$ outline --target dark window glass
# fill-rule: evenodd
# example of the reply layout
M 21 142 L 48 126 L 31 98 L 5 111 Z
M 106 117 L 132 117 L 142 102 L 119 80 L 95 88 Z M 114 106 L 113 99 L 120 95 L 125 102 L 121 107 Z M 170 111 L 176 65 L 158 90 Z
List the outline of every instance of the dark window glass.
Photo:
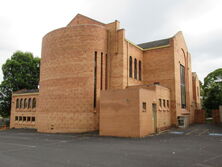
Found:
M 137 59 L 134 59 L 134 78 L 137 79 Z
M 167 101 L 163 100 L 163 106 L 166 107 L 166 102 Z
M 27 99 L 24 99 L 24 106 L 22 107 L 27 108 Z
M 36 106 L 36 98 L 33 98 L 32 103 L 32 108 L 35 108 Z
M 35 117 L 32 117 L 32 122 L 35 122 Z
M 101 83 L 100 88 L 102 91 L 103 87 L 103 51 L 101 54 L 101 82 L 100 85 Z
M 97 52 L 95 52 L 94 59 L 94 103 L 93 104 L 94 108 L 96 108 L 97 98 Z
M 159 99 L 159 104 L 160 108 L 162 105 L 162 101 L 163 100 Z
M 31 98 L 29 98 L 28 101 L 28 108 L 31 108 Z
M 139 62 L 139 79 L 141 82 L 142 78 L 142 64 L 140 60 Z
M 181 106 L 182 108 L 186 108 L 186 92 L 185 77 L 185 67 L 182 65 L 180 65 L 180 81 L 181 95 Z
M 16 108 L 19 108 L 19 99 L 17 99 L 16 102 Z
M 23 99 L 20 99 L 20 108 L 24 107 L 23 106 Z
M 105 62 L 106 60 L 105 65 L 105 89 L 109 88 L 108 87 L 108 57 L 106 53 L 106 57 Z
M 15 119 L 15 121 L 18 121 L 18 116 L 16 116 Z
M 146 102 L 143 102 L 142 104 L 143 112 L 146 112 Z
M 132 57 L 130 55 L 129 62 L 129 77 L 133 78 L 132 77 Z

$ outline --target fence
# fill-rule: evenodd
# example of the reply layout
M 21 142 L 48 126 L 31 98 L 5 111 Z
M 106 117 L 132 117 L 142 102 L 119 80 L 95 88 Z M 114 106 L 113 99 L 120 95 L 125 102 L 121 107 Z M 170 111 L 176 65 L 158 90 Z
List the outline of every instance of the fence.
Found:
M 213 123 L 217 124 L 221 123 L 220 117 L 220 113 L 219 110 L 212 110 L 212 113 Z
M 205 118 L 206 111 L 204 110 L 195 110 L 195 123 L 205 123 L 206 117 Z

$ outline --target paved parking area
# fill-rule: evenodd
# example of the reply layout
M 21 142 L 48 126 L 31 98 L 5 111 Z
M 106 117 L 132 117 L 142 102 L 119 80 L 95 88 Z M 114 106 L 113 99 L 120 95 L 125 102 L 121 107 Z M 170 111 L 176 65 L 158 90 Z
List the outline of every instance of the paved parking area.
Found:
M 222 128 L 207 124 L 205 125 L 194 125 L 187 129 L 172 129 L 163 133 L 139 139 L 127 138 L 101 137 L 96 133 L 74 134 L 48 134 L 38 133 L 33 130 L 11 129 L 13 130 L 0 131 L 0 167 L 88 167 L 114 167 L 182 167 L 222 167 Z

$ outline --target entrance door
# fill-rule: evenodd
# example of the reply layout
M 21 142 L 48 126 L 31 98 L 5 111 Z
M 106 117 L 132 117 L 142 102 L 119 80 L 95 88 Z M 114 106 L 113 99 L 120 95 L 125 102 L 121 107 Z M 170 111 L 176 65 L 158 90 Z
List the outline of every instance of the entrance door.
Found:
M 157 131 L 157 106 L 154 102 L 152 105 L 153 116 L 154 130 L 155 134 Z

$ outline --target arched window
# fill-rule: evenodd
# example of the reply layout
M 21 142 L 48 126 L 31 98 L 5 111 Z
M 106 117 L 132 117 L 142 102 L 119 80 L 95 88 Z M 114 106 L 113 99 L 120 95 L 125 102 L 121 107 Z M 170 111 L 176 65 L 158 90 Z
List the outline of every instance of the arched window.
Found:
M 23 99 L 20 99 L 20 107 L 18 108 L 22 108 L 23 106 Z
M 16 102 L 16 108 L 19 108 L 19 99 L 17 99 Z
M 33 98 L 32 103 L 32 108 L 35 108 L 36 106 L 36 98 Z
M 142 64 L 140 60 L 139 62 L 139 79 L 141 82 L 142 78 Z
M 27 108 L 27 99 L 25 97 L 24 102 L 24 106 L 22 107 Z
M 31 108 L 31 98 L 29 98 L 28 101 L 28 108 Z
M 133 78 L 132 77 L 132 56 L 130 56 L 129 59 L 129 77 Z
M 134 78 L 137 79 L 137 59 L 134 59 Z

